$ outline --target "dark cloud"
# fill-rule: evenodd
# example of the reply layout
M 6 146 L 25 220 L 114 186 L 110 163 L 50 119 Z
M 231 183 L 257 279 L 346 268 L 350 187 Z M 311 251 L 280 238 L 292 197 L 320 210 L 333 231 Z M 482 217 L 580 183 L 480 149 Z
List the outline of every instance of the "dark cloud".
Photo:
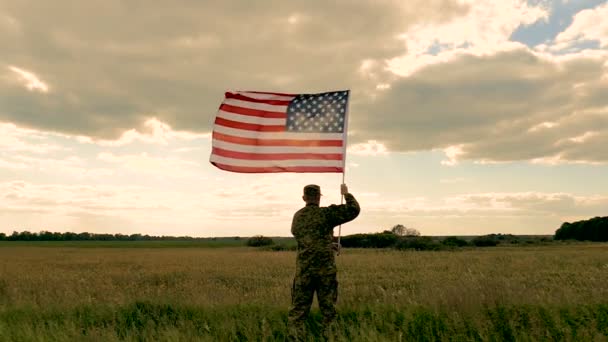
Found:
M 4 25 L 14 28 L 0 32 L 1 41 L 0 64 L 12 65 L 34 73 L 51 88 L 49 93 L 30 92 L 6 80 L 11 71 L 0 70 L 0 90 L 0 119 L 32 127 L 104 138 L 115 138 L 126 129 L 140 126 L 147 117 L 154 116 L 177 129 L 208 131 L 224 91 L 236 88 L 299 92 L 353 87 L 358 90 L 373 89 L 378 81 L 357 71 L 364 60 L 379 60 L 377 75 L 385 73 L 381 68 L 384 60 L 404 53 L 405 45 L 396 37 L 415 23 L 447 20 L 466 11 L 465 7 L 447 0 L 409 2 L 405 8 L 400 1 L 269 1 L 263 2 L 223 1 L 127 1 L 109 0 L 101 2 L 54 1 L 47 3 L 36 1 L 8 1 L 0 5 Z
M 462 56 L 445 63 L 429 66 L 408 77 L 397 81 L 372 103 L 359 107 L 365 115 L 353 116 L 354 127 L 366 127 L 356 133 L 359 139 L 376 139 L 385 143 L 391 150 L 404 151 L 425 150 L 460 146 L 462 153 L 459 158 L 476 160 L 499 161 L 526 160 L 557 156 L 565 160 L 608 161 L 605 150 L 586 142 L 563 145 L 562 141 L 593 131 L 608 133 L 607 97 L 598 94 L 608 86 L 608 80 L 602 78 L 605 71 L 603 58 L 580 57 L 569 61 L 557 62 L 538 57 L 528 50 L 523 49 L 486 56 Z

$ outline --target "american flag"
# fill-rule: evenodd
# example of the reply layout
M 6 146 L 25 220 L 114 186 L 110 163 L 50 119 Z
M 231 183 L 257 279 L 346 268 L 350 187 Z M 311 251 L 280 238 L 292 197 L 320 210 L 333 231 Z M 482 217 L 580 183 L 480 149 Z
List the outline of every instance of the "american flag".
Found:
M 210 162 L 217 167 L 228 171 L 246 173 L 295 172 L 343 172 L 344 168 L 349 90 L 312 94 L 290 94 L 246 91 L 226 92 L 225 97 L 218 111 L 214 124 Z

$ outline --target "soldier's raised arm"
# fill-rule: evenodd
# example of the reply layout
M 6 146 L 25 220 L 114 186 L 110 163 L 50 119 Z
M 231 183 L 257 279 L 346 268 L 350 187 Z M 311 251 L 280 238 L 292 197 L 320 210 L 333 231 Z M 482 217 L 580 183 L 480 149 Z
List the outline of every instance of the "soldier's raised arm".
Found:
M 337 205 L 330 205 L 327 209 L 327 213 L 326 217 L 332 228 L 336 226 L 350 221 L 354 219 L 358 216 L 360 212 L 360 208 L 359 204 L 353 195 L 349 193 L 346 184 L 341 184 L 341 194 L 343 195 L 346 202 L 345 204 Z

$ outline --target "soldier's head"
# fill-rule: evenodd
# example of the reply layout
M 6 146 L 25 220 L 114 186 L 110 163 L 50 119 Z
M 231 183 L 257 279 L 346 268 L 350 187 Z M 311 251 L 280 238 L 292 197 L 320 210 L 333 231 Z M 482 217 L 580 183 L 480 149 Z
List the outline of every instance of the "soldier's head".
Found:
M 310 184 L 312 185 L 306 185 L 303 190 L 303 200 L 308 204 L 314 204 L 319 205 L 320 201 L 320 197 L 322 196 L 319 185 Z

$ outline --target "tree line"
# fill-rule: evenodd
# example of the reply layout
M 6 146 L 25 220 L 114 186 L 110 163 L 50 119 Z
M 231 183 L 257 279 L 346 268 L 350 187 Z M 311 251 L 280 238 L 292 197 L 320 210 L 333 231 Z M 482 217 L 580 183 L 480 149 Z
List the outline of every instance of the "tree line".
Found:
M 340 240 L 342 247 L 350 248 L 385 248 L 431 250 L 471 246 L 476 247 L 490 247 L 502 244 L 525 244 L 546 243 L 552 240 L 575 240 L 604 242 L 608 241 L 608 217 L 593 217 L 595 218 L 570 223 L 565 221 L 556 232 L 552 239 L 546 236 L 526 236 L 507 234 L 493 234 L 471 237 L 438 237 L 422 236 L 418 230 L 398 224 L 380 233 L 344 235 Z M 101 234 L 85 232 L 81 233 L 67 232 L 62 233 L 46 231 L 36 232 L 25 231 L 19 232 L 15 231 L 11 234 L 0 233 L 0 241 L 212 241 L 220 239 L 226 239 L 241 240 L 239 236 L 218 238 L 179 236 L 157 236 L 137 234 Z M 259 235 L 251 238 L 244 243 L 249 246 L 267 246 L 275 244 L 273 239 Z M 282 243 L 273 247 L 277 250 L 293 249 L 293 246 Z
M 102 234 L 83 232 L 84 233 L 64 232 L 65 233 L 45 231 L 37 232 L 24 231 L 20 232 L 14 231 L 10 236 L 0 232 L 0 241 L 205 241 L 214 240 L 217 238 L 204 238 L 185 236 L 156 236 L 137 234 L 132 234 L 128 235 L 124 234 Z M 235 237 L 232 239 L 240 239 L 239 237 Z
M 595 217 L 590 219 L 571 223 L 567 222 L 563 223 L 560 228 L 555 232 L 555 240 L 574 240 L 589 241 L 604 242 L 608 241 L 608 217 Z

